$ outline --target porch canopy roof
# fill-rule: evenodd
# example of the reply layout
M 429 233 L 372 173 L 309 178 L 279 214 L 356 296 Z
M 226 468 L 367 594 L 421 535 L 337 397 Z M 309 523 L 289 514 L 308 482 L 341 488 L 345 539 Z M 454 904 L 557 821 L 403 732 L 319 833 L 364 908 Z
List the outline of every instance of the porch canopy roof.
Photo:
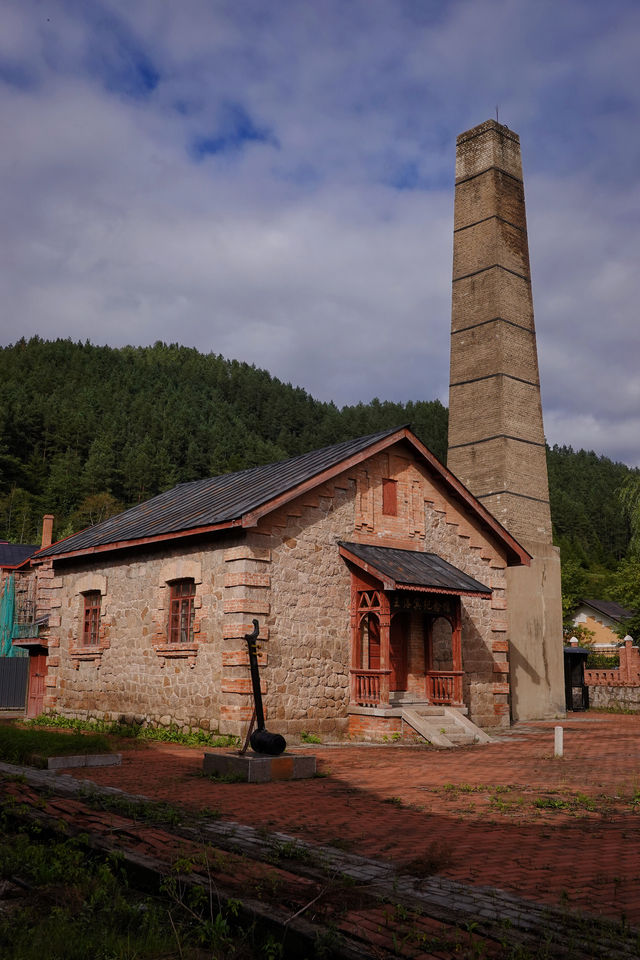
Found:
M 440 557 L 436 554 L 350 542 L 339 542 L 340 556 L 381 581 L 385 590 L 410 590 L 443 594 L 470 595 L 489 599 L 491 595 L 491 588 L 479 582 Z

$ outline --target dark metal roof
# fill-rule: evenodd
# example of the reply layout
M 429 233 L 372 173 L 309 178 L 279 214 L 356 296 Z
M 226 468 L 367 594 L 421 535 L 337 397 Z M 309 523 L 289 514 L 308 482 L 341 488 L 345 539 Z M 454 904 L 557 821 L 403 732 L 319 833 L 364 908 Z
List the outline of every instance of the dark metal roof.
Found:
M 39 549 L 37 545 L 13 544 L 2 541 L 0 544 L 0 567 L 11 567 L 18 566 Z
M 393 583 L 392 589 L 408 588 L 468 594 L 483 594 L 487 596 L 491 595 L 491 588 L 484 585 L 435 554 L 349 542 L 340 542 L 340 546 L 366 565 L 374 575 L 379 574 L 382 580 Z
M 65 554 L 90 548 L 200 529 L 240 520 L 245 515 L 364 450 L 404 428 L 395 428 L 336 444 L 287 460 L 216 477 L 180 484 L 172 489 L 107 520 L 57 543 L 38 553 L 38 558 Z
M 634 615 L 634 611 L 627 610 L 617 603 L 610 601 L 588 599 L 584 599 L 580 602 L 591 607 L 596 611 L 606 616 L 615 621 L 619 622 L 629 618 Z

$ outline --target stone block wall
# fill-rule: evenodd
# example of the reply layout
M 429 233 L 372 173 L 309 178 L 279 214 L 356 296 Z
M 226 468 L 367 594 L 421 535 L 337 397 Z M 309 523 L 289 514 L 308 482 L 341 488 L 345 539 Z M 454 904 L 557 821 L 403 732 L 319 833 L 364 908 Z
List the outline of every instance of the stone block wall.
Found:
M 183 728 L 217 729 L 220 710 L 223 632 L 224 558 L 221 549 L 190 545 L 155 553 L 124 556 L 59 568 L 48 590 L 57 594 L 49 620 L 48 694 L 44 706 L 72 716 L 120 719 L 164 725 L 174 723 Z M 196 582 L 194 644 L 171 644 L 167 643 L 169 580 L 191 576 Z M 99 589 L 102 595 L 100 641 L 96 647 L 82 647 L 83 609 L 82 591 Z

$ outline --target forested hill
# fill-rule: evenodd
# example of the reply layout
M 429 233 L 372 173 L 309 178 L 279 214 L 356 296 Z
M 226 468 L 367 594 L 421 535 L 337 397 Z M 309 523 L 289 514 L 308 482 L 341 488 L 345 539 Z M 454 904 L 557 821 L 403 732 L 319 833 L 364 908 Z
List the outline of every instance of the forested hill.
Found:
M 42 514 L 50 512 L 56 516 L 56 539 L 182 482 L 280 460 L 325 445 L 410 422 L 418 435 L 443 461 L 446 456 L 447 410 L 438 401 L 398 404 L 375 401 L 339 410 L 334 404 L 318 402 L 303 390 L 283 383 L 256 367 L 176 345 L 115 349 L 63 340 L 49 342 L 36 338 L 0 349 L 0 539 L 38 543 Z
M 181 482 L 278 460 L 318 447 L 407 422 L 440 460 L 446 461 L 447 411 L 437 400 L 402 404 L 374 401 L 340 409 L 330 403 L 320 403 L 303 390 L 281 382 L 256 367 L 176 345 L 116 349 L 60 340 L 49 342 L 36 338 L 0 349 L 0 539 L 38 543 L 43 513 L 56 515 L 55 537 L 61 537 Z M 566 556 L 582 566 L 611 565 L 626 554 L 630 531 L 616 494 L 630 470 L 593 453 L 556 447 L 548 452 L 554 530 Z

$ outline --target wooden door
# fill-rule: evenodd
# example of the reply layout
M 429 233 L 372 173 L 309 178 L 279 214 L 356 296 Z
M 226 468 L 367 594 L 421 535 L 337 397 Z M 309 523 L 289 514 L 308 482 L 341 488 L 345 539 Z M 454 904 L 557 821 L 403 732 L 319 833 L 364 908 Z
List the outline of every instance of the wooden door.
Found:
M 31 654 L 29 658 L 29 686 L 27 704 L 27 717 L 35 717 L 43 712 L 43 706 L 45 686 L 44 683 L 47 672 L 47 654 Z
M 390 634 L 390 667 L 391 671 L 389 683 L 389 689 L 395 691 L 403 691 L 407 689 L 407 655 L 409 632 L 409 616 L 405 611 L 394 615 L 391 621 Z

